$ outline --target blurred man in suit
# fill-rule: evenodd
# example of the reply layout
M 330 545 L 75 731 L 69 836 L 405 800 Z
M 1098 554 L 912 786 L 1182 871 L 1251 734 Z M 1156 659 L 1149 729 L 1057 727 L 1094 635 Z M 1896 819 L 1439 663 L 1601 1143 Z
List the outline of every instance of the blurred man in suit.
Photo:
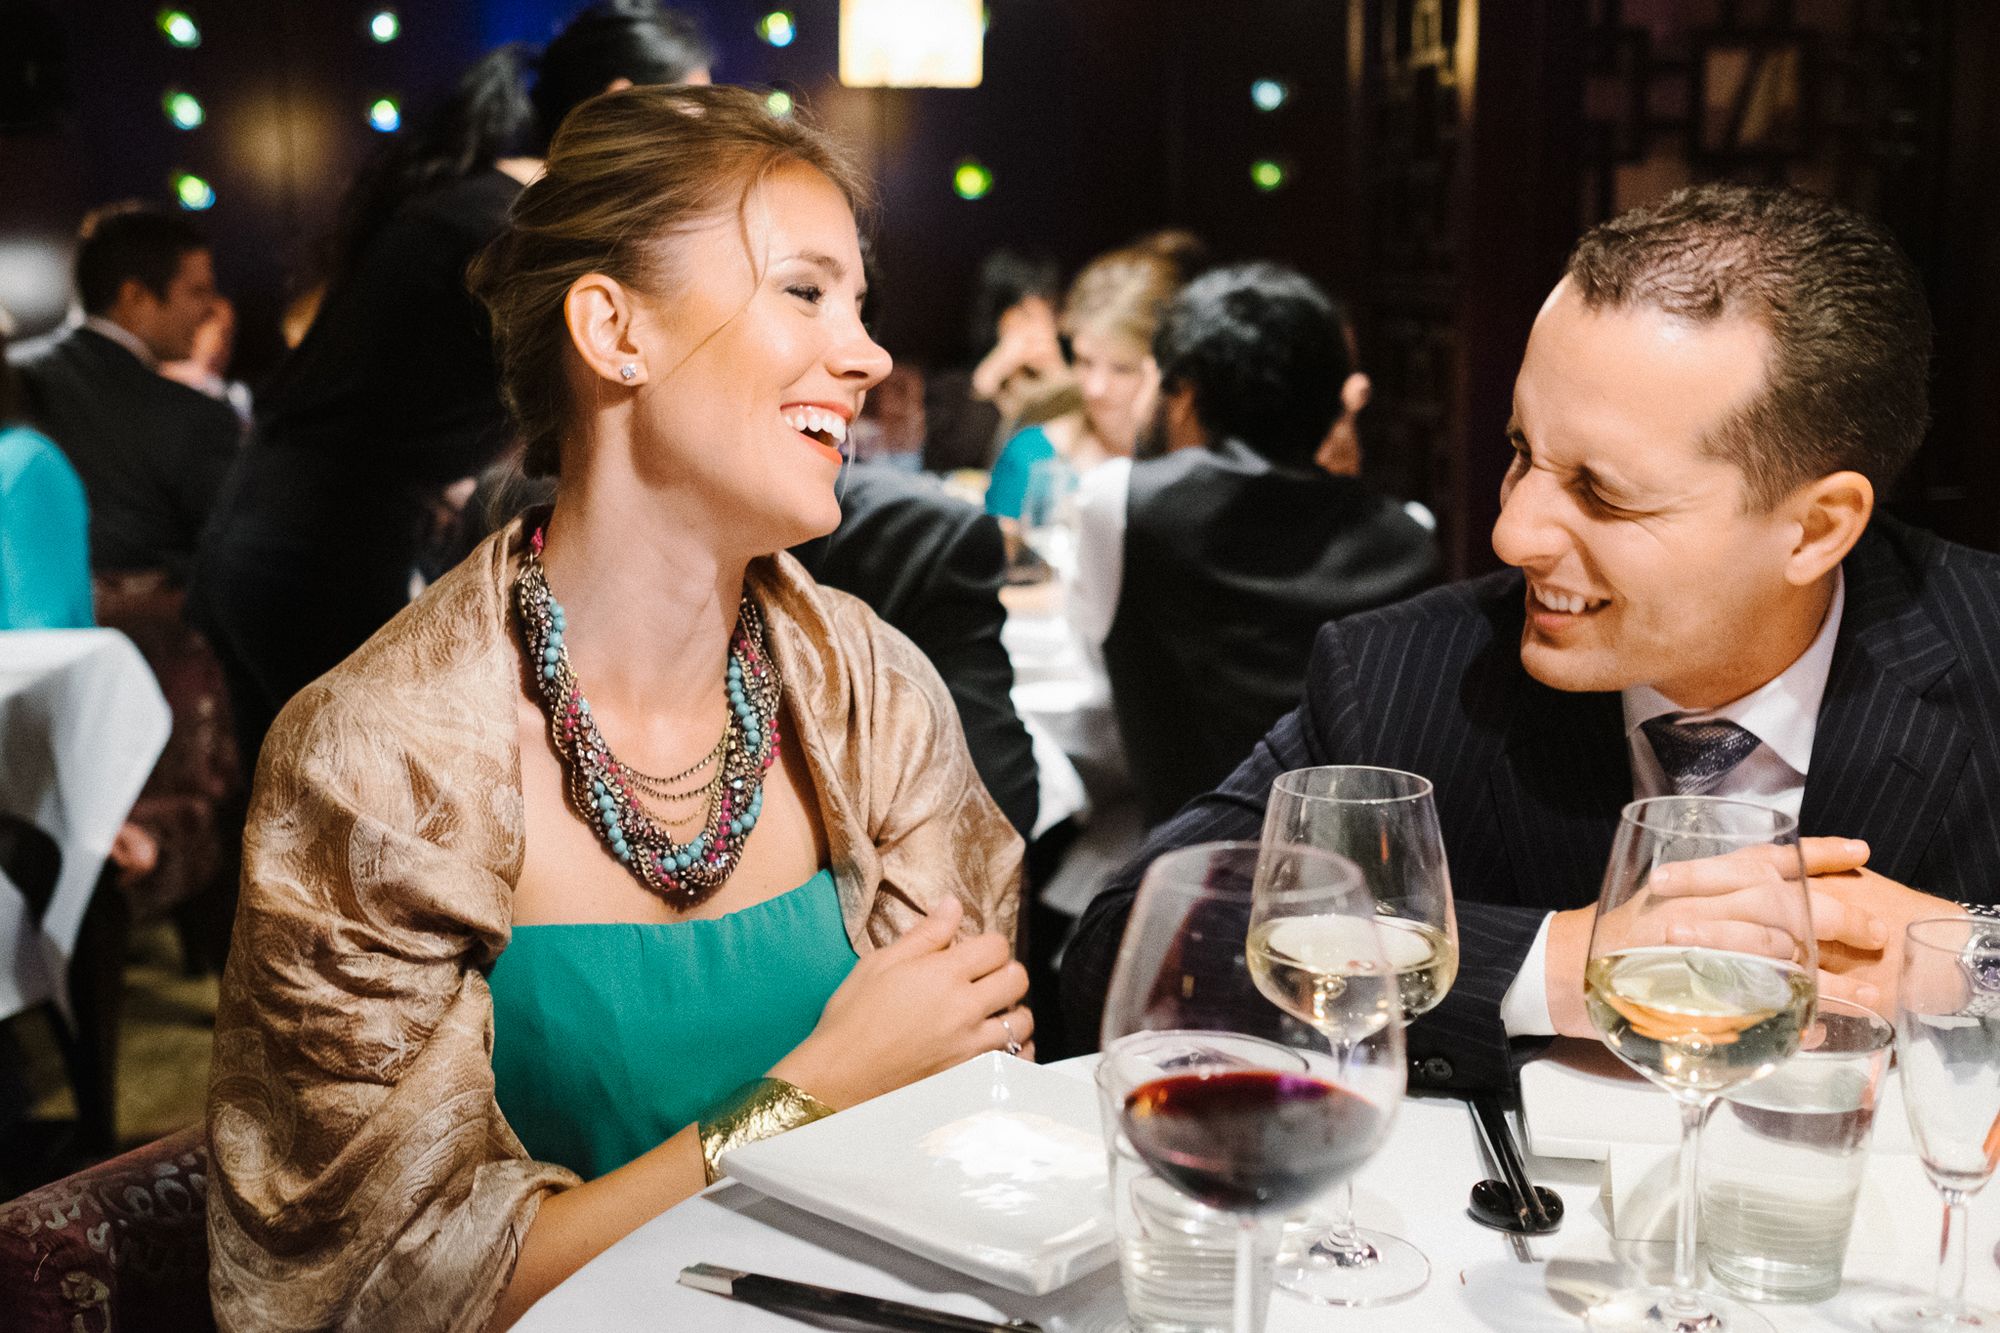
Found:
M 76 258 L 76 291 L 86 318 L 81 325 L 20 349 L 15 359 L 30 420 L 59 445 L 82 478 L 91 510 L 91 554 L 94 573 L 164 569 L 176 582 L 184 578 L 208 511 L 241 442 L 242 422 L 227 405 L 158 374 L 159 364 L 187 359 L 217 299 L 211 250 L 201 231 L 175 212 L 130 202 L 100 210 L 85 221 Z
M 1152 348 L 1162 381 L 1156 411 L 1136 462 L 1114 461 L 1088 475 L 1079 498 L 1079 557 L 1070 615 L 1084 639 L 1102 650 L 1118 723 L 1146 820 L 1155 825 L 1220 781 L 1299 696 L 1315 634 L 1328 620 L 1402 599 L 1435 582 L 1439 560 L 1430 533 L 1396 503 L 1374 493 L 1356 477 L 1334 475 L 1315 460 L 1357 381 L 1342 309 L 1304 276 L 1267 263 L 1211 271 L 1182 289 L 1162 315 Z
M 1512 569 L 1328 626 L 1319 637 L 1303 698 L 1220 787 L 1182 812 L 1089 909 L 1066 959 L 1063 990 L 1074 1031 L 1092 1030 L 1139 871 L 1164 849 L 1209 838 L 1256 837 L 1271 779 L 1299 766 L 1363 762 L 1412 770 L 1433 778 L 1457 898 L 1463 962 L 1451 996 L 1410 1031 L 1415 1081 L 1436 1086 L 1497 1085 L 1509 1077 L 1509 1038 L 1591 1034 L 1582 983 L 1594 902 L 1624 802 L 1674 792 L 1745 796 L 1799 815 L 1825 994 L 1891 1006 L 1903 924 L 2000 893 L 2000 557 L 1954 546 L 1876 513 L 1876 501 L 1916 451 L 1926 428 L 1930 318 L 1915 272 L 1877 227 L 1825 200 L 1781 190 L 1702 185 L 1588 232 L 1536 320 L 1517 380 L 1495 550 Z M 1717 893 L 1688 943 L 1745 939 L 1762 924 L 1743 896 Z
M 851 464 L 841 480 L 841 522 L 834 532 L 792 550 L 817 581 L 860 598 L 883 619 L 907 636 L 933 662 L 953 698 L 976 769 L 997 804 L 1023 838 L 1032 838 L 1038 809 L 1038 776 L 1030 738 L 1012 703 L 1013 669 L 1000 637 L 1006 613 L 999 597 L 1005 565 L 1004 541 L 997 521 L 977 508 L 947 496 L 931 481 L 879 463 Z

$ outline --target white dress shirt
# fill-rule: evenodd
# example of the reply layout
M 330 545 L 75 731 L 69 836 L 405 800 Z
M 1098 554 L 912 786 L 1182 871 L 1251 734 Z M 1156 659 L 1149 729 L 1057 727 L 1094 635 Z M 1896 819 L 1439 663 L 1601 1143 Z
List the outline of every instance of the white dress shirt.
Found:
M 1797 817 L 1802 803 L 1819 710 L 1826 687 L 1844 605 L 1844 575 L 1838 571 L 1832 600 L 1816 637 L 1803 654 L 1781 674 L 1753 692 L 1719 708 L 1686 714 L 1686 722 L 1729 720 L 1756 736 L 1761 744 L 1722 778 L 1709 794 L 1750 798 Z M 1502 1001 L 1501 1016 L 1508 1037 L 1555 1035 L 1547 1003 L 1546 950 L 1551 914 L 1545 916 L 1529 953 Z M 1680 706 L 1648 686 L 1632 686 L 1621 693 L 1635 799 L 1671 794 L 1666 777 L 1641 727 L 1656 716 L 1682 712 Z
M 1132 462 L 1131 457 L 1114 457 L 1081 474 L 1075 499 L 1078 531 L 1076 566 L 1064 596 L 1065 614 L 1086 660 L 1099 675 L 1103 674 L 1102 649 L 1116 615 L 1121 588 Z

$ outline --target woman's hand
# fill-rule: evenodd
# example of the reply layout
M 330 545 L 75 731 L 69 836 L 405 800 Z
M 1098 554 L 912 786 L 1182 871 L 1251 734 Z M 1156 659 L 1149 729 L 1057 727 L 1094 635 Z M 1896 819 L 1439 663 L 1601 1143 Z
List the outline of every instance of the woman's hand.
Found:
M 1009 942 L 995 934 L 954 939 L 964 911 L 956 898 L 946 898 L 906 934 L 883 948 L 865 954 L 829 1000 L 812 1034 L 771 1070 L 771 1076 L 790 1082 L 839 1110 L 953 1066 L 984 1051 L 1006 1049 L 1010 1038 L 1023 1044 L 1022 1057 L 1033 1059 L 1032 1018 L 1019 1004 L 1028 990 L 1026 968 L 1011 959 Z

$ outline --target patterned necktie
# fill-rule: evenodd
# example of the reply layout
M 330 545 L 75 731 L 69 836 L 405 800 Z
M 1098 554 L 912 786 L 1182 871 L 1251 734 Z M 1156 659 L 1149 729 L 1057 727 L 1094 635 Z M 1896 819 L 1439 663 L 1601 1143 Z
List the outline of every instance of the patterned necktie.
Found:
M 1675 795 L 1699 795 L 1709 793 L 1738 764 L 1760 745 L 1759 737 L 1732 722 L 1723 719 L 1683 723 L 1673 714 L 1654 717 L 1640 724 Z

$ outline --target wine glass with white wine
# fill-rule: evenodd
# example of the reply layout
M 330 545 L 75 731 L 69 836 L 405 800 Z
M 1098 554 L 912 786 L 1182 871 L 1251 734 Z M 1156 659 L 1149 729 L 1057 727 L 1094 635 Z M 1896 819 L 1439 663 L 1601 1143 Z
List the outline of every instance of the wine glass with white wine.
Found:
M 1265 847 L 1311 846 L 1353 861 L 1375 903 L 1374 927 L 1388 966 L 1397 976 L 1402 1017 L 1406 1024 L 1439 1004 L 1455 980 L 1458 958 L 1457 931 L 1448 870 L 1430 781 L 1392 768 L 1324 766 L 1286 772 L 1275 779 L 1262 835 Z M 1277 1278 L 1281 1290 L 1321 1304 L 1368 1306 L 1404 1297 L 1424 1287 L 1430 1263 L 1414 1244 L 1391 1234 L 1355 1225 L 1351 1182 L 1337 1194 L 1330 1215 L 1309 1219 L 1297 1252 L 1287 1246 Z M 1346 960 L 1359 956 L 1352 939 L 1359 924 L 1351 917 L 1310 911 L 1310 904 L 1273 899 L 1262 905 L 1252 940 L 1252 962 L 1275 972 L 1337 977 Z
M 1617 1291 L 1587 1312 L 1586 1322 L 1600 1333 L 1769 1333 L 1769 1322 L 1740 1303 L 1695 1288 L 1699 1130 L 1719 1095 L 1766 1075 L 1794 1053 L 1815 1012 L 1817 955 L 1795 818 L 1751 801 L 1672 795 L 1626 805 L 1598 901 L 1585 978 L 1586 1003 L 1593 1024 L 1616 1056 L 1676 1097 L 1682 1124 L 1678 1180 L 1679 1205 L 1673 1282 Z

